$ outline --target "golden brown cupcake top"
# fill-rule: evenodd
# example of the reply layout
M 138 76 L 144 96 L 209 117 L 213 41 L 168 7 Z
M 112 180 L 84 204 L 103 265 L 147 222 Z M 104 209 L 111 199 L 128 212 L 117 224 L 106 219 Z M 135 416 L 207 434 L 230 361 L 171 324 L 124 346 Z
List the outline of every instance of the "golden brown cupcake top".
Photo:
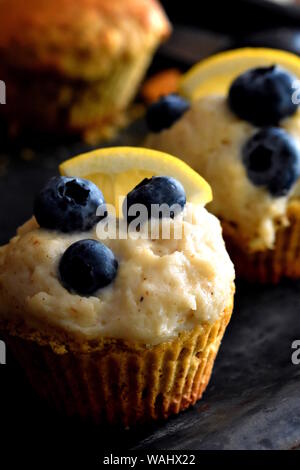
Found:
M 47 69 L 56 71 L 64 75 L 77 78 L 95 79 L 109 73 L 112 64 L 136 54 L 144 48 L 153 48 L 170 33 L 170 25 L 162 9 L 156 0 L 25 0 L 0 0 L 0 15 L 1 19 L 0 38 L 0 56 L 2 60 L 16 67 L 42 70 Z

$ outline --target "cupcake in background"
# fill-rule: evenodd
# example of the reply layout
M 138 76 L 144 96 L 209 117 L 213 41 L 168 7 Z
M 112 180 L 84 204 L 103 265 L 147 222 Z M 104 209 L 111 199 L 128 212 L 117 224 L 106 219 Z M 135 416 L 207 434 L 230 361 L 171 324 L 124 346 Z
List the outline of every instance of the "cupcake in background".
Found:
M 264 49 L 242 49 L 219 54 L 197 65 L 183 78 L 180 88 L 181 96 L 172 95 L 163 98 L 148 108 L 147 117 L 150 133 L 144 146 L 172 153 L 181 158 L 202 175 L 212 187 L 214 198 L 207 208 L 221 220 L 225 242 L 239 276 L 255 281 L 268 282 L 277 282 L 283 277 L 300 278 L 300 113 L 298 108 L 300 67 L 300 59 L 290 53 Z
M 71 160 L 60 167 L 64 176 L 52 178 L 37 197 L 34 207 L 35 217 L 19 230 L 17 236 L 0 249 L 0 333 L 23 367 L 33 387 L 39 395 L 64 413 L 95 421 L 126 425 L 166 418 L 194 404 L 202 395 L 210 378 L 215 358 L 232 312 L 234 288 L 234 268 L 226 251 L 219 221 L 203 207 L 211 197 L 210 188 L 200 176 L 180 161 L 168 155 L 143 149 L 131 148 L 114 148 L 100 150 Z M 149 208 L 153 204 L 166 204 L 178 208 L 158 222 L 160 229 L 155 237 L 142 224 L 139 237 L 129 237 L 129 208 L 139 203 Z M 105 213 L 109 201 L 112 175 L 117 193 L 126 196 L 128 212 L 124 207 L 120 219 L 126 222 L 112 237 L 101 239 L 97 225 L 102 218 L 95 215 L 97 207 L 103 207 Z M 90 181 L 80 177 L 93 174 L 93 180 L 101 183 L 105 198 L 99 188 Z M 163 237 L 163 231 L 170 222 L 170 236 Z M 131 185 L 137 177 L 138 186 Z M 184 216 L 189 206 L 189 217 Z
M 29 0 L 25 2 L 21 0 L 2 0 L 0 4 L 0 12 L 2 23 L 0 34 L 0 78 L 6 82 L 6 105 L 0 108 L 1 116 L 7 121 L 11 134 L 27 130 L 63 134 L 77 134 L 88 140 L 110 136 L 113 129 L 125 122 L 124 112 L 134 96 L 157 47 L 170 34 L 170 25 L 162 9 L 156 0 L 75 0 Z

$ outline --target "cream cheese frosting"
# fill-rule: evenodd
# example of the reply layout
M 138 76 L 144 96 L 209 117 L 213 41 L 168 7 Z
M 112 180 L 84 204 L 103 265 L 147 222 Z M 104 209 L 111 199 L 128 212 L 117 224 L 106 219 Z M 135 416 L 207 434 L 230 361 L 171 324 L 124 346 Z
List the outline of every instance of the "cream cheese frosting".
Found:
M 89 297 L 83 297 L 71 293 L 64 288 L 58 276 L 58 264 L 64 251 L 74 242 L 86 238 L 97 239 L 96 228 L 87 233 L 66 234 L 41 229 L 33 218 L 19 230 L 18 234 L 6 245 L 0 248 L 0 323 L 22 322 L 27 328 L 47 334 L 47 328 L 73 335 L 79 341 L 96 340 L 102 337 L 118 338 L 154 345 L 175 337 L 182 331 L 190 330 L 199 325 L 217 320 L 231 300 L 234 277 L 234 269 L 225 248 L 219 221 L 203 207 L 188 205 L 192 215 L 187 221 L 181 214 L 171 222 L 174 231 L 178 225 L 183 229 L 181 239 L 157 239 L 109 239 L 102 241 L 112 249 L 119 262 L 119 270 L 116 278 L 112 284 Z
M 204 177 L 212 187 L 213 193 L 213 201 L 207 206 L 209 210 L 222 219 L 233 224 L 245 240 L 250 250 L 264 250 L 273 247 L 277 229 L 288 224 L 286 213 L 289 200 L 300 193 L 300 185 L 298 181 L 288 196 L 280 197 L 272 197 L 265 188 L 254 186 L 248 178 L 241 157 L 241 150 L 246 141 L 256 132 L 257 128 L 235 116 L 228 107 L 225 96 L 210 95 L 191 103 L 191 108 L 169 129 L 164 130 L 157 134 L 149 134 L 144 146 L 168 152 L 184 160 Z M 300 146 L 300 110 L 296 115 L 282 121 L 281 126 L 294 136 Z

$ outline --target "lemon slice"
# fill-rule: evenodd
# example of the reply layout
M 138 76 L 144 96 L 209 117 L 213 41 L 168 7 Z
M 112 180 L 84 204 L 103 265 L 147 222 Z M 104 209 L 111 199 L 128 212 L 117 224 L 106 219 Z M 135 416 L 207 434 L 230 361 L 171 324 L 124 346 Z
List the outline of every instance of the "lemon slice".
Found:
M 212 94 L 227 94 L 232 81 L 238 76 L 249 69 L 261 66 L 279 65 L 292 73 L 299 79 L 300 77 L 300 58 L 292 53 L 274 49 L 262 48 L 243 48 L 235 50 L 221 53 L 200 62 L 190 69 L 183 77 L 179 85 L 179 92 L 184 96 L 192 100 Z
M 139 183 L 145 178 L 156 176 L 171 176 L 181 182 L 186 191 L 187 201 L 204 205 L 212 200 L 212 192 L 209 185 L 198 173 L 193 170 L 185 163 L 179 159 L 165 153 L 144 148 L 130 147 L 114 147 L 112 148 L 102 148 L 70 159 L 60 165 L 60 173 L 65 176 L 85 178 L 92 181 L 101 189 L 108 204 L 113 204 L 117 211 L 119 206 L 119 197 L 123 197 Z

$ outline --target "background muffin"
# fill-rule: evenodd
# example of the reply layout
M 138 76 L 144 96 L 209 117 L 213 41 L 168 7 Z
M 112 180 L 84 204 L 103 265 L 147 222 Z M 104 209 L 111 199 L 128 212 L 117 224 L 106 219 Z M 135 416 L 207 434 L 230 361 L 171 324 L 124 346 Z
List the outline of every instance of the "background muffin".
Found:
M 297 78 L 291 72 L 276 65 L 277 51 L 241 50 L 218 55 L 207 61 L 203 82 L 196 91 L 197 97 L 189 103 L 180 97 L 170 96 L 152 106 L 148 112 L 148 123 L 154 132 L 150 134 L 146 142 L 147 147 L 175 153 L 205 177 L 212 186 L 214 197 L 208 207 L 222 222 L 225 240 L 230 254 L 240 275 L 249 279 L 276 282 L 283 276 L 295 278 L 300 276 L 299 260 L 300 246 L 299 218 L 300 208 L 299 198 L 300 154 L 300 142 L 299 138 L 300 118 L 298 104 L 292 101 L 293 85 Z M 279 52 L 279 64 L 284 57 L 288 65 L 293 64 L 295 72 L 299 66 L 299 58 Z M 248 70 L 248 64 L 255 59 L 261 67 Z M 241 66 L 245 69 L 238 79 L 234 74 Z M 216 67 L 210 80 L 208 69 Z M 234 92 L 237 98 L 232 104 Z M 159 124 L 156 129 L 153 123 Z
M 122 112 L 133 97 L 156 48 L 162 40 L 168 36 L 170 28 L 167 18 L 156 0 L 117 0 L 110 2 L 103 0 L 51 0 L 30 0 L 25 3 L 21 0 L 2 0 L 0 4 L 0 13 L 2 20 L 2 26 L 0 34 L 0 78 L 6 82 L 7 104 L 0 109 L 2 115 L 8 122 L 11 130 L 15 131 L 21 128 L 62 133 L 68 132 L 81 134 L 86 137 L 106 134 L 111 126 L 122 122 Z

